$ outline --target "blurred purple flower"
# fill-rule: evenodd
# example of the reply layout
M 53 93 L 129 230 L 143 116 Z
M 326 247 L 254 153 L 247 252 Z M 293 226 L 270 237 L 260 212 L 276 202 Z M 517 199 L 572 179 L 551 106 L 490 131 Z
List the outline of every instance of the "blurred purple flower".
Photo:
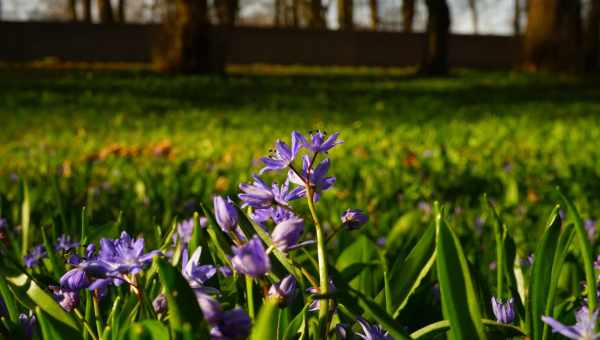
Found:
M 5 303 L 1 295 L 0 297 L 0 317 L 4 317 L 8 316 L 8 315 Z
M 294 213 L 288 209 L 279 206 L 275 207 L 266 209 L 257 209 L 252 212 L 251 216 L 254 221 L 260 225 L 264 227 L 266 222 L 270 220 L 277 224 L 290 219 L 295 218 Z
M 173 235 L 173 242 L 175 243 L 179 239 L 180 239 L 184 247 L 190 242 L 193 232 L 194 222 L 194 218 L 190 218 L 177 223 L 177 233 Z M 205 216 L 201 216 L 198 221 L 201 228 L 206 228 L 208 224 L 208 220 Z
M 71 311 L 77 307 L 79 303 L 79 295 L 77 291 L 62 288 L 53 286 L 49 287 L 53 294 L 54 299 L 67 311 Z
M 274 229 L 271 235 L 272 240 L 274 246 L 278 249 L 283 252 L 287 252 L 290 247 L 294 247 L 298 242 L 304 229 L 304 223 L 302 219 L 295 217 L 291 218 L 278 224 Z
M 360 209 L 347 209 L 341 217 L 341 220 L 344 226 L 349 230 L 353 230 L 358 229 L 363 225 L 367 223 L 369 219 L 367 215 L 363 213 Z
M 270 287 L 268 292 L 269 298 L 274 299 L 281 306 L 286 306 L 294 296 L 296 293 L 297 285 L 295 277 L 291 275 L 288 275 L 279 282 L 274 284 Z
M 82 268 L 77 267 L 66 272 L 60 279 L 60 283 L 61 287 L 71 290 L 77 290 L 89 287 L 90 282 L 86 274 Z
M 314 299 L 311 303 L 308 310 L 312 312 L 313 311 L 318 311 L 319 309 L 319 299 Z M 312 294 L 318 294 L 319 292 L 318 288 L 311 287 L 307 289 L 307 293 L 308 292 Z M 336 289 L 335 285 L 334 285 L 332 280 L 330 280 L 329 283 L 329 293 L 333 293 Z M 333 304 L 331 304 L 331 307 L 334 308 Z
M 168 306 L 167 300 L 164 294 L 160 293 L 153 301 L 152 304 L 154 311 L 158 314 L 163 314 L 167 312 Z
M 419 201 L 418 205 L 418 209 L 427 214 L 427 215 L 431 213 L 432 209 L 430 204 L 424 201 Z
M 314 153 L 321 152 L 326 152 L 335 146 L 343 143 L 343 141 L 337 139 L 339 135 L 339 131 L 334 133 L 326 139 L 326 132 L 318 130 L 314 133 L 309 131 L 309 137 L 307 140 L 303 135 L 299 134 L 299 138 L 303 145 L 309 150 Z
M 79 242 L 73 241 L 72 241 L 70 236 L 65 234 L 63 234 L 57 238 L 57 241 L 54 246 L 56 251 L 62 251 L 67 252 L 79 246 Z
M 204 317 L 208 322 L 209 324 L 213 325 L 217 324 L 220 320 L 222 316 L 222 312 L 221 307 L 218 301 L 213 298 L 209 295 L 197 290 L 195 290 L 197 300 L 200 307 L 202 311 Z
M 32 311 L 29 311 L 29 314 L 21 313 L 19 316 L 19 321 L 25 336 L 29 339 L 33 337 L 35 330 L 37 327 L 37 321 L 35 315 L 33 315 Z
M 497 321 L 504 324 L 509 324 L 513 322 L 515 317 L 515 313 L 514 304 L 513 298 L 508 299 L 505 303 L 500 300 L 493 297 L 491 299 L 492 309 Z
M 270 260 L 261 241 L 255 234 L 246 244 L 238 247 L 231 247 L 234 255 L 231 261 L 234 268 L 237 272 L 248 275 L 252 277 L 257 277 L 265 275 L 271 268 Z
M 215 217 L 216 221 L 224 232 L 228 232 L 234 230 L 238 223 L 238 214 L 236 208 L 233 203 L 229 197 L 224 198 L 220 196 L 216 196 L 213 198 Z
M 552 327 L 552 333 L 558 333 L 570 339 L 591 340 L 600 338 L 600 333 L 595 333 L 596 323 L 597 323 L 598 311 L 590 314 L 587 307 L 584 306 L 576 312 L 576 324 L 571 326 L 565 325 L 551 317 L 547 316 L 542 316 L 542 321 Z
M 335 327 L 335 332 L 337 339 L 342 340 L 347 338 L 348 336 L 348 331 L 349 325 L 342 323 L 338 323 Z
M 301 134 L 295 131 L 293 131 L 291 139 L 292 143 L 291 148 L 284 142 L 278 139 L 275 143 L 275 150 L 271 150 L 271 154 L 267 157 L 262 157 L 261 160 L 265 165 L 260 171 L 259 174 L 260 175 L 267 171 L 284 169 L 291 165 L 298 153 L 301 147 Z
M 377 246 L 381 248 L 384 248 L 386 244 L 386 238 L 382 236 L 378 238 L 377 237 L 376 244 Z
M 366 320 L 361 317 L 357 317 L 357 321 L 360 325 L 362 329 L 363 333 L 357 333 L 355 334 L 365 340 L 393 340 L 393 337 L 389 333 L 384 330 L 378 325 L 373 325 L 369 324 Z
M 274 195 L 272 191 L 272 188 L 256 175 L 253 175 L 254 182 L 251 184 L 243 183 L 239 185 L 240 190 L 244 193 L 238 194 L 238 197 L 244 202 L 242 206 L 250 206 L 258 209 L 271 207 L 274 201 Z
M 595 238 L 596 232 L 596 221 L 592 219 L 586 219 L 584 222 L 584 226 L 587 232 L 589 240 L 591 241 Z
M 236 308 L 222 313 L 221 318 L 211 330 L 210 333 L 213 340 L 246 339 L 249 334 L 251 323 L 249 316 L 240 308 Z
M 31 268 L 37 266 L 41 260 L 47 257 L 47 253 L 43 245 L 38 245 L 34 247 L 33 247 L 28 254 L 24 256 L 24 260 L 25 264 L 28 268 Z

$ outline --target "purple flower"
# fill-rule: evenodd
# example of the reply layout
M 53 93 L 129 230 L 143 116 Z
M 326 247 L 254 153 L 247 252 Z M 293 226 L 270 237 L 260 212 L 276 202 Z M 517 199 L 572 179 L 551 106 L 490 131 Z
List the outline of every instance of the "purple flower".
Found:
M 118 239 L 112 240 L 104 238 L 100 240 L 100 246 L 99 257 L 100 263 L 106 266 L 107 271 L 117 273 L 126 274 L 130 273 L 135 274 L 141 271 L 143 267 L 149 264 L 153 257 L 160 254 L 158 249 L 144 254 L 144 238 L 139 238 L 135 239 L 131 238 L 127 232 L 123 231 Z
M 167 310 L 168 305 L 167 300 L 164 294 L 161 293 L 153 300 L 152 305 L 155 312 L 155 313 L 160 314 L 164 314 Z
M 82 268 L 77 267 L 77 268 L 72 269 L 65 273 L 60 279 L 60 283 L 61 287 L 71 290 L 77 290 L 89 287 L 90 282 L 86 274 Z
M 8 316 L 8 315 L 5 303 L 1 296 L 0 297 L 0 317 L 4 317 Z
M 301 144 L 302 135 L 298 132 L 294 131 L 291 138 L 292 142 L 291 148 L 284 142 L 278 139 L 275 144 L 275 150 L 271 150 L 271 154 L 267 157 L 262 157 L 261 160 L 265 165 L 260 171 L 259 174 L 262 174 L 267 171 L 284 169 L 291 165 L 302 145 Z
M 308 184 L 314 192 L 314 200 L 317 201 L 321 192 L 330 188 L 335 183 L 336 179 L 334 176 L 326 176 L 330 166 L 330 159 L 323 159 L 314 169 L 312 168 L 313 164 L 311 164 L 312 161 L 308 155 L 304 155 L 303 160 L 303 166 L 302 173 L 299 175 L 291 169 L 288 173 L 288 180 L 304 188 L 298 191 L 298 195 L 302 197 L 306 196 L 306 190 L 305 186 Z
M 591 241 L 595 238 L 596 232 L 596 221 L 592 219 L 586 219 L 584 222 L 584 226 L 587 232 L 589 240 Z
M 354 230 L 359 228 L 363 225 L 367 223 L 369 219 L 367 215 L 364 214 L 361 210 L 357 209 L 347 209 L 341 217 L 341 221 L 346 228 L 350 230 Z
M 326 152 L 335 146 L 343 143 L 343 141 L 337 139 L 339 135 L 339 132 L 336 132 L 330 136 L 325 140 L 326 132 L 318 130 L 314 133 L 310 133 L 310 141 L 305 138 L 305 137 L 300 134 L 303 145 L 308 149 L 314 153 L 321 152 Z
M 4 232 L 6 229 L 8 225 L 8 223 L 6 219 L 2 218 L 0 218 L 0 233 Z
M 422 211 L 427 215 L 431 213 L 432 209 L 430 204 L 424 201 L 420 201 L 418 204 L 418 209 Z
M 286 208 L 280 207 L 276 207 L 265 209 L 257 209 L 252 212 L 251 215 L 252 218 L 255 222 L 264 227 L 265 223 L 270 220 L 277 224 L 282 222 L 296 217 L 293 212 Z
M 226 199 L 220 196 L 213 197 L 215 217 L 217 222 L 221 228 L 224 232 L 228 232 L 234 230 L 238 223 L 238 214 L 236 209 L 232 201 L 227 197 Z
M 248 315 L 240 308 L 237 308 L 223 313 L 219 321 L 211 330 L 211 336 L 213 340 L 245 339 L 248 337 L 251 325 L 251 321 Z
M 289 248 L 294 246 L 297 244 L 304 229 L 304 223 L 302 219 L 295 217 L 291 218 L 278 224 L 274 229 L 271 235 L 272 240 L 274 246 L 282 252 L 286 252 Z
M 202 291 L 195 290 L 197 300 L 200 307 L 202 311 L 204 317 L 208 322 L 209 324 L 213 325 L 217 324 L 220 320 L 222 316 L 222 310 L 220 305 L 218 301 L 211 297 L 211 296 L 201 292 Z
M 288 302 L 292 299 L 296 292 L 296 280 L 294 276 L 288 275 L 279 282 L 274 284 L 270 287 L 268 292 L 269 298 L 273 299 L 278 302 L 279 306 L 286 306 Z
M 361 317 L 357 317 L 357 321 L 360 325 L 362 329 L 363 333 L 356 333 L 356 335 L 366 340 L 393 340 L 393 337 L 389 333 L 384 330 L 378 325 L 373 325 L 369 324 L 366 320 Z
M 348 331 L 349 325 L 342 323 L 338 323 L 335 327 L 335 332 L 338 340 L 339 339 L 346 339 L 348 336 Z
M 250 206 L 258 209 L 263 208 L 267 208 L 271 207 L 274 201 L 274 195 L 270 186 L 269 186 L 256 175 L 253 175 L 254 181 L 252 184 L 243 183 L 239 185 L 240 190 L 245 192 L 237 195 L 244 202 L 242 206 Z
M 200 246 L 194 252 L 188 262 L 187 259 L 187 250 L 184 251 L 184 257 L 182 261 L 183 268 L 182 269 L 182 273 L 190 285 L 194 289 L 203 288 L 205 283 L 212 277 L 216 274 L 217 270 L 214 266 L 210 265 L 200 265 L 200 260 L 202 249 Z
M 311 303 L 308 310 L 312 312 L 314 311 L 318 311 L 319 309 L 320 304 L 319 303 L 320 299 L 316 299 L 311 302 Z M 330 280 L 329 283 L 329 293 L 335 292 L 336 288 L 334 285 L 332 280 Z M 312 294 L 317 294 L 319 293 L 319 289 L 312 287 L 311 287 L 307 289 L 308 292 Z M 331 307 L 334 308 L 333 304 L 331 304 Z
M 240 273 L 248 275 L 252 277 L 257 277 L 265 275 L 271 268 L 270 260 L 260 239 L 255 234 L 251 240 L 244 245 L 237 247 L 231 247 L 234 255 L 231 261 L 234 269 Z
M 176 242 L 179 238 L 183 245 L 187 245 L 190 241 L 193 233 L 194 222 L 194 218 L 190 218 L 177 223 L 177 233 L 173 235 L 173 241 Z M 208 221 L 207 217 L 201 216 L 199 219 L 199 224 L 201 228 L 206 228 Z
M 79 246 L 79 242 L 73 241 L 72 241 L 70 236 L 65 234 L 63 234 L 57 238 L 57 242 L 55 244 L 55 250 L 67 252 Z
M 559 333 L 564 336 L 571 339 L 587 340 L 591 340 L 600 338 L 600 333 L 595 333 L 596 322 L 598 315 L 598 310 L 591 314 L 590 315 L 588 308 L 584 306 L 576 312 L 576 324 L 569 326 L 565 325 L 551 317 L 547 316 L 542 316 L 542 321 L 551 326 L 553 333 Z
M 29 311 L 29 314 L 21 313 L 19 316 L 19 320 L 24 333 L 27 338 L 32 338 L 32 337 L 37 326 L 37 321 L 35 315 L 33 315 L 32 311 Z
M 24 260 L 25 264 L 28 268 L 31 268 L 37 266 L 41 260 L 47 257 L 47 253 L 43 245 L 38 245 L 34 247 L 33 247 L 28 254 L 24 256 Z
M 71 311 L 78 306 L 79 302 L 79 295 L 77 291 L 73 291 L 68 289 L 63 289 L 53 286 L 48 287 L 51 289 L 55 300 L 67 311 Z
M 515 317 L 514 302 L 512 298 L 508 299 L 504 304 L 500 299 L 495 299 L 497 298 L 491 297 L 492 309 L 497 321 L 504 324 L 509 324 L 513 322 Z

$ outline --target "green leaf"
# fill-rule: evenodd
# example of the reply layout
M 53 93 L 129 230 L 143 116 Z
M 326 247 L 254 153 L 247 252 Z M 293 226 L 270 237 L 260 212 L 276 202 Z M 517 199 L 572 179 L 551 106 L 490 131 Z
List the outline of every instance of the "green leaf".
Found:
M 557 188 L 560 197 L 575 225 L 575 229 L 579 242 L 579 246 L 583 260 L 587 287 L 596 287 L 596 277 L 594 269 L 594 257 L 592 251 L 592 247 L 582 220 L 577 210 L 571 200 L 570 200 Z M 588 307 L 591 314 L 597 309 L 597 304 L 596 289 L 587 289 Z
M 551 283 L 554 259 L 556 255 L 560 234 L 560 229 L 561 223 L 557 205 L 552 212 L 545 232 L 544 232 L 534 255 L 530 286 L 530 302 L 529 309 L 531 328 L 531 335 L 533 340 L 542 339 L 542 322 L 541 317 L 545 310 Z
M 157 263 L 160 281 L 162 283 L 169 308 L 169 322 L 172 330 L 178 338 L 183 336 L 186 327 L 190 327 L 197 336 L 204 339 L 209 337 L 206 324 L 204 321 L 202 312 L 197 302 L 195 294 L 179 271 L 162 258 L 155 258 L 155 263 Z
M 252 329 L 252 332 L 250 336 L 250 340 L 277 339 L 277 318 L 278 308 L 276 303 L 272 301 L 268 301 L 263 304 L 258 315 L 256 322 Z
M 442 219 L 437 201 L 435 205 L 436 235 L 436 250 L 437 248 L 436 267 L 438 276 L 443 310 L 445 318 L 449 320 L 451 327 L 450 331 L 454 339 L 485 339 L 476 292 L 472 282 L 467 262 L 458 238 Z
M 367 263 L 377 258 L 377 250 L 375 246 L 366 236 L 362 235 L 357 238 L 357 240 L 344 249 L 344 250 L 339 256 L 336 263 L 336 268 L 340 271 L 344 272 L 345 270 L 358 263 Z M 357 289 L 368 294 L 371 294 L 373 283 L 373 276 L 370 270 L 362 270 L 353 280 L 349 282 L 350 287 Z
M 12 321 L 17 321 L 19 315 L 16 303 L 13 295 L 10 291 L 7 283 L 4 277 L 0 274 L 0 296 L 4 301 L 9 318 Z
M 38 306 L 52 318 L 60 322 L 77 331 L 80 330 L 79 326 L 73 318 L 56 302 L 52 296 L 39 286 L 26 274 L 22 274 L 17 276 L 7 277 L 7 281 L 10 283 L 13 292 L 19 301 L 28 307 L 33 310 Z
M 29 192 L 27 183 L 23 180 L 22 184 L 23 200 L 21 206 L 21 227 L 22 243 L 21 248 L 22 256 L 25 256 L 29 250 L 31 240 L 30 237 L 30 203 Z
M 44 339 L 82 339 L 82 335 L 75 330 L 56 320 L 44 313 L 40 307 L 36 305 L 35 310 L 36 318 L 41 330 L 43 340 Z
M 133 323 L 123 334 L 121 339 L 126 340 L 158 340 L 169 339 L 169 333 L 168 329 L 164 324 L 159 321 L 155 320 L 144 320 L 139 322 Z
M 407 303 L 410 297 L 430 270 L 434 263 L 436 254 L 435 245 L 435 226 L 431 225 L 425 232 L 410 252 L 407 257 L 402 260 L 399 259 L 395 261 L 390 270 L 390 286 L 394 288 L 391 290 L 392 300 L 397 306 L 394 315 L 396 319 Z
M 302 310 L 296 315 L 288 325 L 285 331 L 283 338 L 285 340 L 290 340 L 297 339 L 296 335 L 300 333 L 300 339 L 307 332 L 306 325 L 307 310 L 310 304 L 306 304 Z
M 482 319 L 482 323 L 486 329 L 486 333 L 493 333 L 501 335 L 506 338 L 521 337 L 525 336 L 524 332 L 520 329 L 512 325 L 503 324 L 492 320 Z M 426 326 L 410 334 L 412 339 L 430 339 L 437 334 L 447 332 L 450 328 L 450 322 L 447 320 L 442 320 Z

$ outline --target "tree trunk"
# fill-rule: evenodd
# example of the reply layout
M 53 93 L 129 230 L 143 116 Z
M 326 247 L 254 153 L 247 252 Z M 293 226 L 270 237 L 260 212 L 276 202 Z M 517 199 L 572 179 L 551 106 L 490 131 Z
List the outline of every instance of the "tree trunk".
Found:
M 279 27 L 281 24 L 281 16 L 282 0 L 274 0 L 274 26 Z
M 229 26 L 229 27 L 234 26 L 237 20 L 237 16 L 239 5 L 239 0 L 219 0 L 216 4 L 217 17 L 220 25 Z
M 377 30 L 379 26 L 379 17 L 378 0 L 369 0 L 370 15 L 370 19 L 371 25 L 372 30 Z
M 124 23 L 126 20 L 126 16 L 125 12 L 126 8 L 126 0 L 119 0 L 118 3 L 118 21 L 122 23 Z
M 474 34 L 478 34 L 479 26 L 478 24 L 479 20 L 478 12 L 477 7 L 476 0 L 468 0 L 468 3 L 471 13 Z
M 353 30 L 353 0 L 337 0 L 338 24 L 340 30 Z
M 402 21 L 403 27 L 403 31 L 407 33 L 412 33 L 413 29 L 413 25 L 415 13 L 415 0 L 403 0 L 402 5 L 402 11 L 403 23 Z
M 600 45 L 600 0 L 591 0 L 588 6 L 588 12 L 586 18 L 585 47 L 585 56 L 584 67 L 586 71 L 597 71 L 600 67 L 599 55 Z
M 99 21 L 102 23 L 110 23 L 114 21 L 114 19 L 111 5 L 110 0 L 97 0 L 98 9 L 99 17 Z
M 68 4 L 69 10 L 70 21 L 77 21 L 77 4 L 76 0 L 69 0 Z
M 312 28 L 325 28 L 325 22 L 322 11 L 322 7 L 321 0 L 310 0 L 310 10 L 311 14 L 310 17 L 309 26 Z
M 155 47 L 153 57 L 154 66 L 160 71 L 172 73 L 199 74 L 204 73 L 224 73 L 225 57 L 222 49 L 216 46 L 215 39 L 210 39 L 207 11 L 207 0 L 175 0 L 173 9 L 167 13 L 167 17 L 163 24 L 163 29 Z
M 519 0 L 514 0 L 514 7 L 513 28 L 513 34 L 518 37 L 521 33 L 521 1 Z
M 293 27 L 298 28 L 299 26 L 299 0 L 292 0 L 291 8 L 292 12 L 292 23 Z
M 580 70 L 582 65 L 581 50 L 582 36 L 580 8 L 580 0 L 530 0 L 529 4 L 527 29 L 524 39 L 524 54 L 525 66 L 531 70 Z
M 420 73 L 428 75 L 442 75 L 447 74 L 449 70 L 448 59 L 448 44 L 450 21 L 450 15 L 448 5 L 446 0 L 426 0 L 426 4 L 428 13 L 427 26 L 427 35 L 424 59 L 421 65 Z
M 88 23 L 92 21 L 92 5 L 91 0 L 83 0 L 83 21 L 88 22 Z

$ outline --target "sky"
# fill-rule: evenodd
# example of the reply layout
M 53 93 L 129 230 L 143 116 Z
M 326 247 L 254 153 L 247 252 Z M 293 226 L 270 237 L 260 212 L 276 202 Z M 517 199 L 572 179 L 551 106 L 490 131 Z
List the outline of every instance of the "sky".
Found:
M 478 34 L 489 34 L 508 35 L 512 34 L 512 24 L 515 0 L 477 0 L 479 16 L 479 25 Z M 61 11 L 66 5 L 66 0 L 0 0 L 2 4 L 2 14 L 3 20 L 18 20 L 43 19 L 48 16 L 48 13 Z M 475 33 L 471 13 L 468 9 L 466 0 L 448 0 L 450 6 L 452 24 L 451 29 L 452 33 L 467 34 Z M 240 20 L 251 20 L 261 15 L 268 15 L 272 9 L 272 0 L 241 0 Z M 381 0 L 379 13 L 383 23 L 387 26 L 399 24 L 401 0 Z M 359 24 L 367 25 L 369 20 L 369 11 L 366 0 L 354 0 L 355 8 L 354 20 Z M 417 0 L 418 6 L 415 27 L 416 31 L 424 29 L 426 11 L 422 0 Z M 324 3 L 331 2 L 327 15 L 328 27 L 333 29 L 337 28 L 336 19 L 337 15 L 335 0 L 324 0 Z M 136 3 L 138 10 L 143 13 L 142 3 L 149 4 L 157 0 L 129 0 L 128 3 Z M 129 17 L 142 18 L 145 16 L 136 14 Z

